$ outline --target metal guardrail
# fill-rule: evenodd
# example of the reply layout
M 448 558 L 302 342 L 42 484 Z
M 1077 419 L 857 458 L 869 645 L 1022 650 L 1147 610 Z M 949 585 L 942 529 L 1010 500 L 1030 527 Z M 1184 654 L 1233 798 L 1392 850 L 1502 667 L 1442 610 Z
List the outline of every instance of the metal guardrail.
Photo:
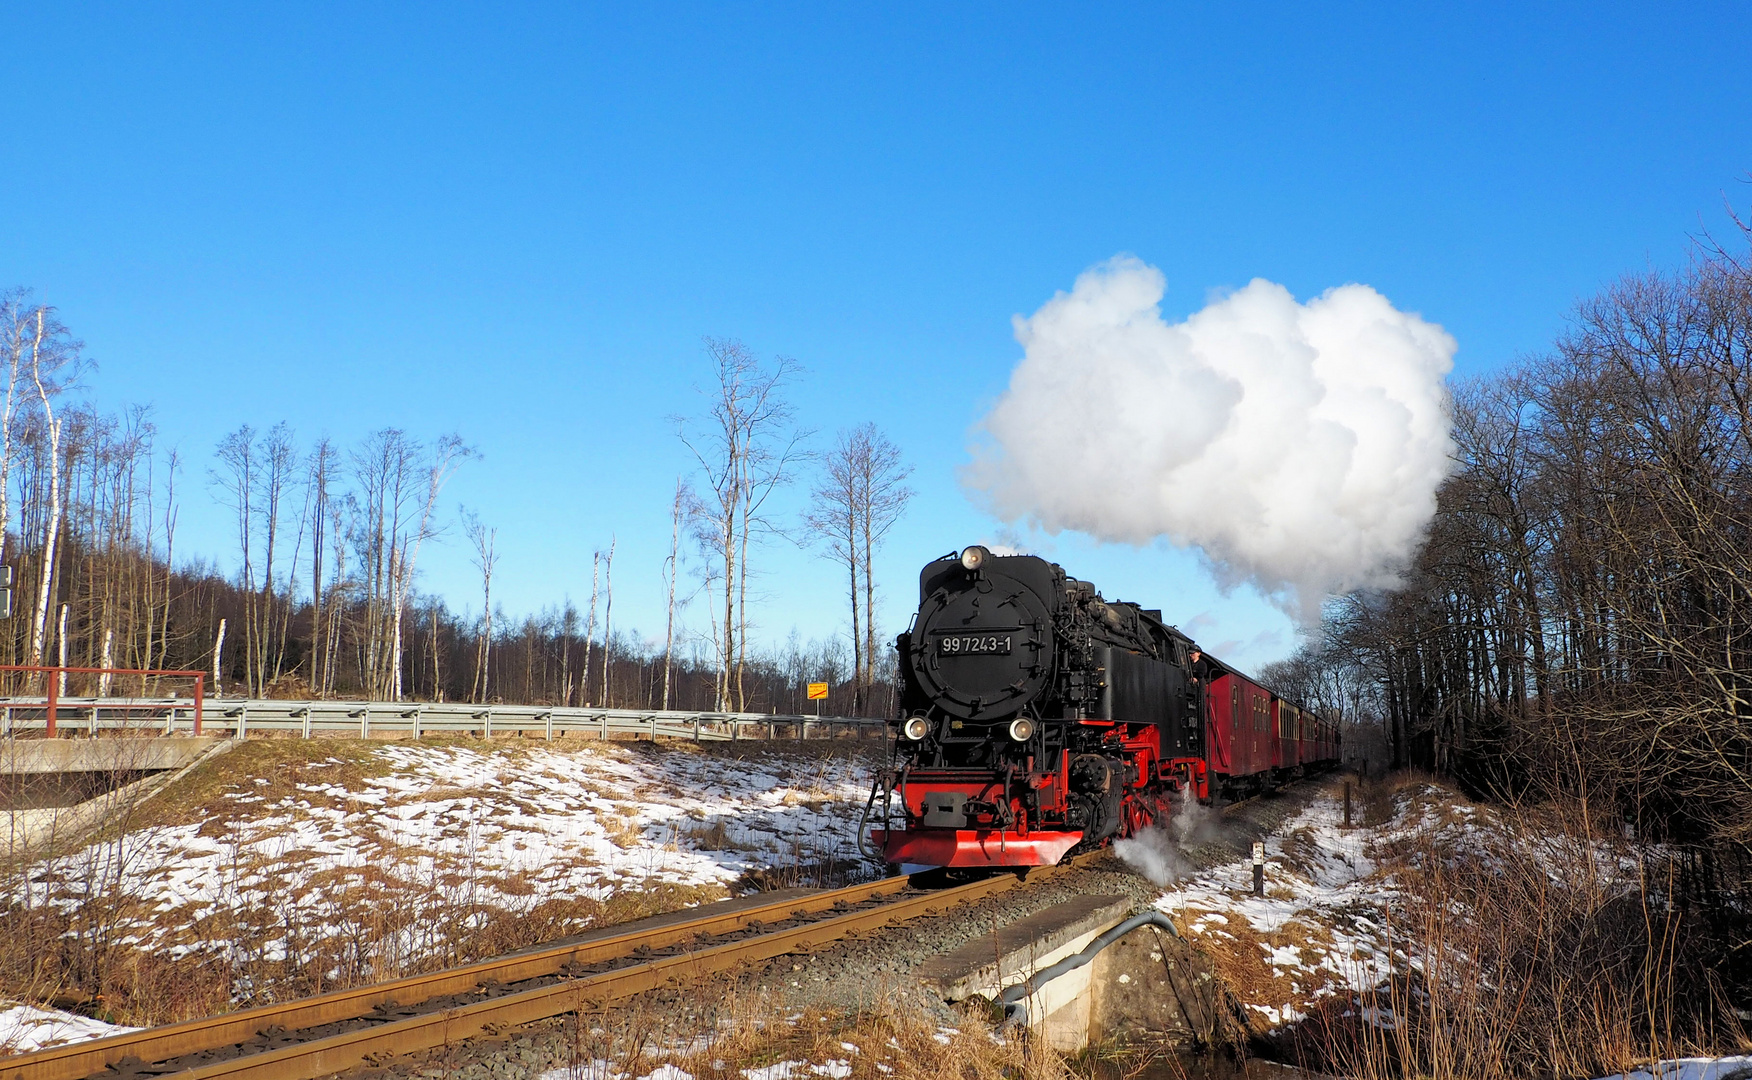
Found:
M 605 740 L 614 735 L 663 736 L 705 741 L 881 735 L 887 726 L 882 719 L 789 714 L 665 711 L 491 704 L 206 698 L 197 717 L 195 698 L 58 697 L 56 702 L 61 736 L 93 736 L 103 730 L 152 731 L 163 734 L 228 734 L 239 738 L 258 731 L 294 731 L 306 738 L 321 734 L 342 734 L 365 738 L 397 733 L 416 739 L 427 733 L 475 734 L 487 738 L 514 732 L 548 739 L 573 733 Z M 0 696 L 0 735 L 46 730 L 49 700 L 39 696 Z

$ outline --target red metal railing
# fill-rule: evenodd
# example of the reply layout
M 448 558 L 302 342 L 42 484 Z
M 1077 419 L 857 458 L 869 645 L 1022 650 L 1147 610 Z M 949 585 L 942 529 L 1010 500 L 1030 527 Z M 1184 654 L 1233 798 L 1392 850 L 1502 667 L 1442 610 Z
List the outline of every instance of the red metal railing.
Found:
M 19 665 L 0 665 L 0 670 L 31 673 L 64 674 L 97 674 L 192 678 L 194 682 L 192 724 L 192 734 L 199 736 L 202 732 L 202 720 L 205 671 L 190 670 L 97 668 Z M 57 713 L 60 678 L 49 678 L 46 694 L 46 738 L 57 738 Z

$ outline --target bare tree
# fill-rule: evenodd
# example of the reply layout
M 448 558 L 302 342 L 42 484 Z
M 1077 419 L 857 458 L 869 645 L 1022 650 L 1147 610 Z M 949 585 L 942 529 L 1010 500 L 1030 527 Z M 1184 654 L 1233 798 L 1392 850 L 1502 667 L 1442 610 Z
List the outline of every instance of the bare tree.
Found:
M 0 559 L 4 559 L 6 536 L 11 525 L 10 480 L 14 456 L 15 419 L 22 401 L 19 385 L 20 376 L 29 374 L 30 357 L 38 347 L 43 329 L 41 306 L 32 304 L 24 290 L 13 290 L 0 296 L 0 351 L 5 352 L 0 362 L 5 364 L 4 402 L 0 406 Z
M 422 544 L 437 533 L 436 506 L 441 489 L 456 467 L 474 453 L 455 435 L 441 437 L 431 451 L 399 429 L 387 428 L 373 434 L 352 455 L 360 505 L 360 518 L 353 542 L 360 555 L 365 595 L 365 680 L 369 696 L 400 701 L 402 694 L 403 621 Z
M 604 626 L 602 692 L 602 703 L 605 708 L 612 707 L 611 687 L 612 631 L 612 567 L 616 546 L 616 540 L 611 534 L 611 544 L 605 557 L 603 566 L 604 574 Z
M 211 481 L 232 508 L 240 556 L 239 581 L 244 597 L 246 695 L 256 691 L 257 651 L 259 643 L 255 630 L 257 624 L 256 607 L 260 601 L 257 590 L 254 558 L 256 526 L 256 496 L 258 489 L 256 431 L 245 423 L 223 438 L 216 449 L 215 456 L 219 464 L 210 474 Z
M 791 469 L 801 455 L 799 441 L 808 434 L 793 426 L 794 411 L 783 395 L 785 387 L 801 373 L 800 364 L 782 356 L 765 366 L 738 340 L 707 338 L 704 342 L 714 378 L 707 414 L 692 427 L 678 420 L 678 433 L 697 461 L 705 485 L 693 506 L 696 537 L 715 563 L 711 572 L 720 592 L 721 614 L 713 617 L 719 662 L 718 707 L 740 710 L 747 704 L 744 681 L 748 608 L 749 552 L 755 536 L 771 529 L 764 513 L 770 495 L 789 479 Z
M 291 487 L 297 454 L 290 428 L 281 422 L 258 440 L 255 430 L 246 423 L 223 438 L 216 451 L 218 466 L 211 474 L 213 482 L 233 510 L 241 559 L 240 582 L 244 594 L 245 692 L 255 695 L 282 672 L 285 618 L 276 589 L 275 557 L 282 544 L 282 520 L 287 493 Z
M 283 523 L 284 507 L 295 479 L 298 455 L 292 431 L 283 421 L 270 429 L 262 444 L 261 498 L 264 532 L 264 564 L 261 602 L 258 606 L 256 634 L 259 642 L 255 680 L 258 694 L 269 683 L 277 681 L 284 669 L 286 635 L 290 618 L 292 585 L 307 515 L 300 514 L 298 533 L 291 547 L 293 564 L 286 576 L 286 596 L 278 595 L 275 568 L 276 554 L 283 545 Z
M 873 571 L 874 552 L 903 513 L 913 493 L 903 482 L 912 470 L 902 463 L 900 452 L 871 422 L 842 433 L 823 461 L 822 473 L 812 493 L 812 507 L 805 522 L 821 539 L 831 556 L 844 566 L 848 575 L 853 653 L 854 710 L 862 713 L 868 706 L 869 692 L 875 681 L 874 670 L 878 647 L 875 612 L 876 589 Z
M 328 634 L 325 616 L 329 615 L 324 580 L 326 547 L 331 527 L 331 520 L 337 509 L 334 505 L 333 491 L 338 463 L 338 454 L 330 440 L 326 436 L 317 442 L 306 461 L 306 501 L 311 523 L 311 568 L 312 612 L 311 684 L 319 694 L 329 683 L 328 673 L 330 652 L 327 646 Z
M 64 508 L 62 485 L 62 419 L 55 415 L 55 400 L 76 375 L 82 346 L 54 316 L 53 309 L 39 305 L 30 313 L 26 363 L 36 396 L 35 405 L 40 410 L 47 467 L 49 471 L 48 510 L 40 552 L 40 572 L 27 661 L 31 666 L 42 665 L 46 646 L 48 615 L 54 591 L 57 554 Z
M 584 654 L 583 658 L 581 696 L 586 706 L 593 704 L 589 696 L 592 646 L 596 622 L 600 583 L 600 566 L 602 553 L 598 550 L 592 554 L 592 588 L 584 638 Z
M 569 596 L 567 596 L 560 619 L 561 641 L 561 684 L 560 703 L 562 707 L 571 707 L 573 700 L 574 680 L 570 663 L 573 641 L 578 626 L 578 613 Z
M 144 548 L 147 556 L 145 571 L 144 610 L 145 619 L 141 667 L 148 669 L 164 665 L 158 663 L 159 651 L 168 651 L 175 547 L 174 542 L 179 513 L 176 498 L 176 476 L 181 466 L 180 453 L 173 448 L 166 456 L 165 500 L 162 518 L 165 538 L 162 582 L 163 592 L 158 591 L 159 577 L 152 565 L 154 554 L 152 531 L 157 520 L 150 499 L 150 479 Z M 162 610 L 155 608 L 161 596 Z M 143 684 L 140 693 L 146 692 Z
M 680 536 L 682 523 L 687 502 L 687 492 L 684 480 L 678 478 L 672 509 L 672 540 L 671 551 L 665 563 L 665 575 L 667 590 L 667 602 L 662 701 L 662 709 L 668 710 L 670 705 L 676 595 L 676 579 L 679 567 Z
M 496 529 L 485 526 L 475 514 L 464 512 L 465 529 L 473 549 L 472 562 L 482 574 L 483 606 L 477 632 L 475 668 L 471 691 L 471 700 L 477 703 L 487 702 L 492 629 L 491 583 L 496 561 Z

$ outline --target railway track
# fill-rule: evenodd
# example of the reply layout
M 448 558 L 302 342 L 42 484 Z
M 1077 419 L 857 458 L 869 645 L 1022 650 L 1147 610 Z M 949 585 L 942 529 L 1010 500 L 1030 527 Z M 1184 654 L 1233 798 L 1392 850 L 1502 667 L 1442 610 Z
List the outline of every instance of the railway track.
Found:
M 785 898 L 495 958 L 457 968 L 0 1059 L 0 1080 L 78 1080 L 172 1075 L 192 1080 L 304 1080 L 576 1011 L 597 1009 L 647 991 L 681 983 L 940 912 L 1019 886 L 1021 877 L 1006 872 L 961 885 L 931 888 L 930 873 Z M 1111 852 L 1104 848 L 1028 874 L 1033 881 L 1088 866 Z M 1259 804 L 1257 796 L 1221 808 L 1224 817 Z
M 928 888 L 923 874 L 868 883 L 540 949 L 419 976 L 44 1050 L 0 1061 L 0 1080 L 82 1080 L 86 1078 L 173 1075 L 189 1080 L 303 1080 L 572 1012 L 593 1009 L 639 994 L 935 913 L 1018 886 L 1021 877 L 1002 874 L 951 887 Z M 1029 875 L 1043 877 L 1101 856 L 1099 851 Z

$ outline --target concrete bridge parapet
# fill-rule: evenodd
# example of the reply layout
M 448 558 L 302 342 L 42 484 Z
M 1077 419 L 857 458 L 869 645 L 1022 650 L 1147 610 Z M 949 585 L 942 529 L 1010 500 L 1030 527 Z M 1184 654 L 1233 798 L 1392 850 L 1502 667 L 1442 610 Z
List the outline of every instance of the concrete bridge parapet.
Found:
M 224 739 L 214 737 L 179 736 L 165 737 L 105 738 L 15 738 L 0 740 L 0 776 L 19 776 L 35 774 L 80 773 L 159 772 L 181 768 L 200 757 Z
M 1220 986 L 1205 955 L 1158 926 L 1145 925 L 1124 933 L 1086 963 L 1039 983 L 1020 1001 L 1029 1024 L 1059 1051 L 1076 1051 L 1092 1041 L 1171 1037 L 1190 1044 L 1219 1042 L 1222 1019 Z M 980 996 L 994 1002 L 1011 989 L 1082 953 L 1133 914 L 1133 900 L 1120 896 L 1094 895 L 1067 901 L 1012 922 L 949 953 L 925 961 L 914 973 L 922 983 L 950 1003 Z

